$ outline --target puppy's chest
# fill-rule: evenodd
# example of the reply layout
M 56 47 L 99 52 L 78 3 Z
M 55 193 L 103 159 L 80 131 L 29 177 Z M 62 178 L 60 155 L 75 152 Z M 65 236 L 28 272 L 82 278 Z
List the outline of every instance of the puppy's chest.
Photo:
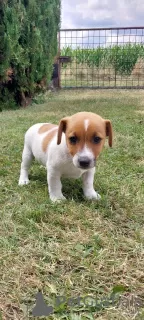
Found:
M 65 143 L 65 141 L 63 141 L 63 142 L 57 149 L 55 146 L 51 145 L 51 149 L 49 150 L 48 163 L 48 168 L 49 166 L 54 168 L 60 172 L 60 175 L 64 177 L 77 179 L 78 178 L 82 175 L 83 171 L 79 168 L 74 166 L 72 159 L 72 157 L 69 153 L 69 152 Z
M 83 174 L 81 173 L 83 173 L 81 169 L 77 168 L 72 164 L 74 163 L 68 163 L 64 162 L 63 165 L 60 166 L 61 175 L 64 177 L 77 179 L 78 178 Z

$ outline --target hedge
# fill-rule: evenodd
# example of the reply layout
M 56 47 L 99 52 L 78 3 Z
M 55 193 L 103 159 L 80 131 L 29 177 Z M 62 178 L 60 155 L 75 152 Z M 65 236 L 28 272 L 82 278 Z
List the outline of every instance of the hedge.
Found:
M 37 91 L 42 90 L 47 87 L 47 85 L 51 78 L 53 61 L 57 53 L 57 35 L 60 24 L 60 13 L 61 11 L 60 0 L 0 0 L 0 101 L 6 105 L 25 104 L 27 98 L 32 98 Z

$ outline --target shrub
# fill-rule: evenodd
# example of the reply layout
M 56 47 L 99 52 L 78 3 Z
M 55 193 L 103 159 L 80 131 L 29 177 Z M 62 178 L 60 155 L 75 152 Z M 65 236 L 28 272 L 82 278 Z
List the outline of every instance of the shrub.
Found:
M 4 0 L 6 1 L 0 0 L 1 19 L 0 24 L 0 41 L 1 45 L 0 50 L 0 56 L 2 57 L 0 67 L 0 82 L 1 86 L 0 99 L 3 101 L 9 97 L 5 95 L 5 86 L 9 94 L 11 100 L 12 96 L 17 105 L 25 102 L 26 97 L 33 97 L 34 93 L 43 88 L 46 87 L 51 77 L 53 60 L 55 55 L 57 54 L 57 33 L 59 29 L 60 19 L 60 0 Z

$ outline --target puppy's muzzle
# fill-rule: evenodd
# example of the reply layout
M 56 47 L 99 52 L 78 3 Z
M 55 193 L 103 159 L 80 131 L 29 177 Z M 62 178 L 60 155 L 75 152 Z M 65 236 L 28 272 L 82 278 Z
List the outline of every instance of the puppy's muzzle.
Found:
M 80 168 L 85 169 L 89 168 L 91 164 L 91 160 L 87 157 L 80 157 L 78 161 L 79 163 Z

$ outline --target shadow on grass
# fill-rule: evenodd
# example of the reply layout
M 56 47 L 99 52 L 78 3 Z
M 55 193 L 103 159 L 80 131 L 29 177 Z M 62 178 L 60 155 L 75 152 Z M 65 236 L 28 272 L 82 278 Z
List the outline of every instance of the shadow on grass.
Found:
M 94 200 L 88 200 L 84 197 L 82 187 L 82 182 L 81 178 L 79 179 L 71 179 L 63 178 L 61 179 L 62 185 L 62 189 L 63 193 L 66 198 L 66 201 L 58 203 L 53 203 L 50 201 L 48 193 L 47 192 L 47 197 L 46 202 L 48 201 L 47 205 L 51 208 L 51 205 L 53 208 L 53 206 L 60 209 L 60 207 L 67 206 L 67 201 L 69 202 L 73 201 L 78 204 L 76 205 L 81 205 L 81 204 L 86 208 L 88 208 L 94 211 L 98 209 L 99 210 L 103 212 L 103 217 L 111 219 L 113 216 L 113 219 L 118 208 L 115 208 L 115 197 L 111 198 L 110 193 L 108 196 L 106 188 L 101 186 L 100 188 L 95 186 L 95 190 L 99 192 L 100 193 L 102 197 L 100 201 Z M 43 170 L 37 170 L 31 173 L 29 176 L 31 182 L 35 182 L 37 190 L 40 189 L 43 193 L 45 190 L 45 186 L 47 189 L 47 175 L 46 170 L 42 169 Z
M 68 179 L 62 178 L 61 180 L 63 193 L 67 200 L 72 201 L 70 200 L 74 200 L 76 202 L 86 202 L 86 200 L 83 195 L 82 184 L 81 179 Z M 47 176 L 46 171 L 39 171 L 41 172 L 31 173 L 29 174 L 29 178 L 31 182 L 37 182 L 37 186 L 38 188 L 43 186 L 46 185 L 47 187 Z
M 46 172 L 40 172 L 38 173 L 31 173 L 29 174 L 29 178 L 31 182 L 37 181 L 38 185 L 42 185 L 47 184 L 47 177 Z
M 84 197 L 82 187 L 82 183 L 81 179 L 62 179 L 62 184 L 63 188 L 62 188 L 64 196 L 65 196 L 67 200 L 71 201 L 72 200 L 76 202 L 86 202 L 86 199 Z
M 62 185 L 62 190 L 64 195 L 68 201 L 73 201 L 76 203 L 81 203 L 88 207 L 90 207 L 90 204 L 93 203 L 93 206 L 96 208 L 102 205 L 103 206 L 105 207 L 106 204 L 104 199 L 100 200 L 101 201 L 91 200 L 87 200 L 84 196 L 82 186 L 82 182 L 81 178 L 79 179 L 71 179 L 63 178 L 61 179 Z M 29 176 L 30 181 L 36 183 L 38 189 L 41 188 L 41 190 L 46 186 L 47 188 L 47 181 L 46 172 L 40 171 L 42 172 L 31 173 Z M 105 194 L 105 190 L 101 190 L 103 194 L 104 192 Z M 48 197 L 49 199 L 49 194 Z

